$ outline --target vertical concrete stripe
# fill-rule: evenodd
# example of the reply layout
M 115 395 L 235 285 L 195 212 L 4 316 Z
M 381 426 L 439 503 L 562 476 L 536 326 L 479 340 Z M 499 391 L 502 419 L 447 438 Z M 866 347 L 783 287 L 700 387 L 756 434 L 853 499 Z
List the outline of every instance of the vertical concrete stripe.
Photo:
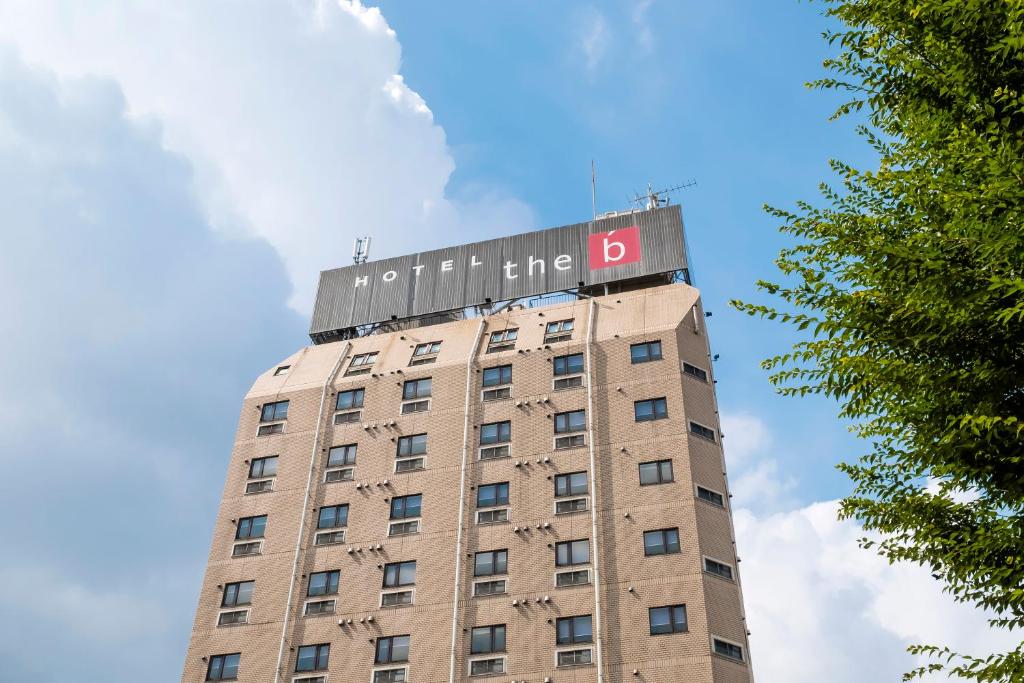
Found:
M 455 683 L 456 656 L 458 628 L 458 609 L 460 597 L 460 591 L 462 555 L 462 542 L 464 523 L 466 471 L 469 445 L 470 403 L 472 393 L 473 381 L 472 368 L 477 355 L 486 319 L 482 318 L 479 323 L 474 342 L 466 364 L 466 388 L 464 410 L 465 414 L 461 464 L 460 469 L 460 478 L 459 501 L 457 523 L 457 539 L 454 565 L 455 569 L 454 579 L 451 640 L 450 663 L 450 683 Z
M 279 649 L 275 671 L 275 683 L 281 683 L 281 670 L 287 637 L 287 631 L 297 572 L 300 560 L 306 515 L 310 496 L 324 419 L 324 410 L 328 391 L 351 347 L 351 342 L 346 342 L 331 372 L 325 380 L 323 387 L 318 416 L 313 442 L 305 492 L 301 511 L 294 555 L 293 566 L 289 583 L 281 633 Z

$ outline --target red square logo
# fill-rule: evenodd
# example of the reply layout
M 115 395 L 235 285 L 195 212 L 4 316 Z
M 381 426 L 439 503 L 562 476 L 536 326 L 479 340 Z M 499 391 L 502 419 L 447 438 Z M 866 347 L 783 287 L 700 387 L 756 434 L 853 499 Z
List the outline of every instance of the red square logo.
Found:
M 588 244 L 589 268 L 593 270 L 636 262 L 641 260 L 640 234 L 638 226 L 632 226 L 626 228 L 589 235 Z

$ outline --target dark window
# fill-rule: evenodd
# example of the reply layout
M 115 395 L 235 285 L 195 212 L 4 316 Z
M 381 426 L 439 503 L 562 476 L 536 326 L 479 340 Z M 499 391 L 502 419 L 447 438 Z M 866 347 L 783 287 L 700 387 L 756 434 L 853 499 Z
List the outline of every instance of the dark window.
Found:
M 267 520 L 267 515 L 260 515 L 262 516 L 247 517 L 239 519 L 236 530 L 236 539 L 263 538 L 265 531 Z
M 556 475 L 554 480 L 555 484 L 555 496 L 558 497 L 587 494 L 588 488 L 587 471 Z
M 634 402 L 635 419 L 637 422 L 654 420 L 667 418 L 667 407 L 666 398 L 658 398 Z
M 328 669 L 328 664 L 330 648 L 330 644 L 319 644 L 300 647 L 297 652 L 295 671 L 300 672 L 319 671 Z
M 378 352 L 369 352 L 371 353 L 358 354 L 354 356 L 349 366 L 350 369 L 354 368 L 358 368 L 371 365 L 375 362 L 378 356 Z
M 714 653 L 740 662 L 744 661 L 743 652 L 743 648 L 738 645 L 724 641 L 718 638 L 713 638 Z
M 278 456 L 269 456 L 253 459 L 250 463 L 249 474 L 249 478 L 258 478 L 274 476 L 277 474 Z
M 480 428 L 480 445 L 509 442 L 511 438 L 511 425 L 510 421 L 502 421 L 493 423 L 483 424 Z
M 574 326 L 574 321 L 570 319 L 568 320 L 549 322 L 545 328 L 545 335 L 544 339 L 545 343 L 550 343 L 568 340 L 571 338 Z
M 285 400 L 262 405 L 261 414 L 261 422 L 268 422 L 287 419 L 289 401 Z
M 640 485 L 651 485 L 669 483 L 673 481 L 673 469 L 671 460 L 661 460 L 639 464 Z
M 334 467 L 355 464 L 356 460 L 357 447 L 356 443 L 332 447 L 329 451 L 327 466 Z
M 255 582 L 253 581 L 229 583 L 224 586 L 221 607 L 234 607 L 247 605 L 251 604 L 251 600 Z
M 506 648 L 505 639 L 505 625 L 495 625 L 473 628 L 471 632 L 471 654 L 479 654 L 499 652 L 504 652 Z
M 281 366 L 278 366 L 275 371 L 273 375 L 278 376 L 287 375 L 290 370 L 290 365 L 285 365 Z
M 700 499 L 718 506 L 724 507 L 724 497 L 720 494 L 700 486 L 697 486 L 697 497 Z
M 438 341 L 431 342 L 420 344 L 415 347 L 413 356 L 416 357 L 438 354 L 440 350 L 442 342 Z
M 712 441 L 716 440 L 715 435 L 715 431 L 700 424 L 690 420 L 689 425 L 691 433 L 702 438 Z
M 332 595 L 337 594 L 338 590 L 340 575 L 340 571 L 336 570 L 313 573 L 309 575 L 307 594 L 310 597 L 325 595 Z
M 427 452 L 427 433 L 418 434 L 400 437 L 398 440 L 397 451 L 397 457 L 406 457 L 424 454 Z
M 575 571 L 567 571 L 556 574 L 556 586 L 560 587 L 589 584 L 590 580 L 590 574 L 588 569 Z
M 553 368 L 555 376 L 578 374 L 584 372 L 584 355 L 580 353 L 568 355 L 560 356 L 553 358 Z
M 278 422 L 271 424 L 266 424 L 259 426 L 257 436 L 262 436 L 280 434 L 284 432 L 284 422 Z
M 649 609 L 649 615 L 650 631 L 651 635 L 674 633 L 678 633 L 687 631 L 687 618 L 685 605 L 673 605 L 675 606 L 655 607 Z
M 407 662 L 409 657 L 410 635 L 402 635 L 398 636 L 382 637 L 377 639 L 375 661 L 376 665 Z
M 590 562 L 590 545 L 588 539 L 577 540 L 562 542 L 556 544 L 556 566 L 568 566 L 586 564 Z
M 392 588 L 413 585 L 415 584 L 416 570 L 416 560 L 392 563 L 388 563 L 384 567 L 383 588 Z
M 591 615 L 580 616 L 561 618 L 557 619 L 556 626 L 557 636 L 556 645 L 564 645 L 582 643 L 589 643 L 593 641 L 593 637 Z
M 338 528 L 347 526 L 349 507 L 346 503 L 341 505 L 329 506 L 320 508 L 317 525 L 318 529 Z
M 660 341 L 649 342 L 634 344 L 630 346 L 631 363 L 635 364 L 654 361 L 662 359 L 662 350 Z
M 362 408 L 364 403 L 365 390 L 362 388 L 346 391 L 338 393 L 336 401 L 336 410 L 346 410 L 358 408 Z
M 399 519 L 421 517 L 421 494 L 410 495 L 396 497 L 391 500 L 390 519 Z
M 706 371 L 700 368 L 685 362 L 683 364 L 683 371 L 685 375 L 689 375 L 706 383 L 708 378 Z
M 644 548 L 646 556 L 680 553 L 680 546 L 678 528 L 644 531 Z
M 489 338 L 487 352 L 494 352 L 514 348 L 518 332 L 518 328 L 514 328 L 500 331 L 492 332 Z
M 484 369 L 482 375 L 482 386 L 487 387 L 504 385 L 512 382 L 512 365 L 503 365 Z
M 555 434 L 578 432 L 586 430 L 586 418 L 584 409 L 583 410 L 559 413 L 554 416 Z
M 432 382 L 432 378 L 428 377 L 419 379 L 406 381 L 403 386 L 403 400 L 412 400 L 416 399 L 427 398 L 431 396 Z
M 236 680 L 240 661 L 240 653 L 217 655 L 210 657 L 206 677 L 206 681 L 217 681 Z
M 704 558 L 704 567 L 706 572 L 710 573 L 729 580 L 733 580 L 733 568 L 729 565 L 710 558 Z
M 506 549 L 476 553 L 474 564 L 474 576 L 482 576 L 503 575 L 507 573 L 508 550 Z
M 509 482 L 498 483 L 480 486 L 477 492 L 477 507 L 490 507 L 507 505 L 509 501 Z

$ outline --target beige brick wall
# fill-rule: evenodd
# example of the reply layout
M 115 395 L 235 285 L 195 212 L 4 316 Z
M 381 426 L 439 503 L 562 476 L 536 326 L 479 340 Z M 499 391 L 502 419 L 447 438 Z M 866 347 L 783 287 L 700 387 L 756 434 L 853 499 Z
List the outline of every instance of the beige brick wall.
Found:
M 544 681 L 596 681 L 596 666 L 555 667 L 555 619 L 595 613 L 594 586 L 554 588 L 556 542 L 591 537 L 591 512 L 554 515 L 554 478 L 557 473 L 586 471 L 598 527 L 605 680 L 688 683 L 749 681 L 749 667 L 712 654 L 713 635 L 747 646 L 738 583 L 702 572 L 704 555 L 736 566 L 728 509 L 695 499 L 695 483 L 727 494 L 720 444 L 688 434 L 689 419 L 719 430 L 712 384 L 681 374 L 682 360 L 711 372 L 697 290 L 681 284 L 597 298 L 588 382 L 592 382 L 593 410 L 589 416 L 598 471 L 591 473 L 589 447 L 554 451 L 554 414 L 588 408 L 587 388 L 552 391 L 552 358 L 584 351 L 591 303 L 583 301 L 410 330 L 306 348 L 283 361 L 291 371 L 276 377 L 272 367 L 257 380 L 244 401 L 182 681 L 188 683 L 205 680 L 207 656 L 242 652 L 239 682 L 273 682 L 283 624 L 287 623 L 281 681 L 294 678 L 295 650 L 306 644 L 331 643 L 328 682 L 371 681 L 376 636 L 412 634 L 408 678 L 415 683 L 448 682 L 454 594 L 458 596 L 456 680 Z M 491 624 L 507 625 L 507 672 L 502 676 L 468 678 L 469 628 Z M 474 552 L 504 548 L 510 551 L 506 595 L 471 597 Z M 384 563 L 417 560 L 414 606 L 379 609 Z M 327 569 L 341 572 L 336 614 L 302 618 L 308 574 Z M 216 627 L 223 584 L 243 580 L 256 580 L 248 625 Z M 484 526 L 474 524 L 477 486 L 509 481 L 510 523 Z M 388 537 L 389 500 L 397 495 L 423 494 L 421 532 L 410 536 Z M 323 547 L 312 546 L 318 507 L 348 503 L 347 543 Z M 236 519 L 267 513 L 269 519 L 261 555 L 244 559 L 231 557 Z M 512 458 L 480 462 L 477 457 L 480 424 L 504 420 L 512 422 Z M 398 437 L 427 432 L 426 470 L 395 475 L 393 471 Z M 648 607 L 685 603 L 689 622 L 686 634 L 649 635 Z M 323 484 L 328 447 L 358 444 L 354 481 Z M 480 370 L 507 363 L 513 366 L 512 399 L 482 403 Z M 250 459 L 278 454 L 279 464 L 273 492 L 244 495 Z M 291 402 L 284 435 L 257 437 L 260 405 L 279 399 Z M 335 393 L 365 387 L 365 400 L 359 424 L 333 425 Z M 678 554 L 644 558 L 643 531 L 678 527 L 682 551 Z M 404 380 L 432 377 L 429 412 L 400 415 Z M 463 435 L 469 423 L 460 583 L 456 592 L 455 571 Z M 654 486 L 639 486 L 638 463 L 671 458 L 675 482 Z M 636 424 L 633 401 L 665 396 L 669 419 Z M 509 327 L 520 329 L 515 351 L 485 354 L 488 332 Z M 631 366 L 629 344 L 660 339 L 663 360 Z M 545 346 L 543 335 L 546 322 L 574 318 L 573 340 Z M 371 375 L 344 376 L 352 354 L 379 351 Z M 409 367 L 416 343 L 443 341 L 436 363 Z M 317 441 L 317 423 L 324 384 L 344 353 L 341 371 L 329 386 Z M 285 616 L 297 540 L 300 546 L 291 608 Z M 313 484 L 302 515 L 311 461 Z M 481 344 L 474 357 L 474 343 L 482 327 Z M 467 367 L 472 387 L 466 402 Z

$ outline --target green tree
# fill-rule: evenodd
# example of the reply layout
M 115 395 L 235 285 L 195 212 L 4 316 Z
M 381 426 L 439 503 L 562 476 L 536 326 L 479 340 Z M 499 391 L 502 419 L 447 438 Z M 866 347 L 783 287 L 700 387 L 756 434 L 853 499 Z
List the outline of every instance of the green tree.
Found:
M 825 62 L 829 77 L 808 85 L 850 94 L 836 117 L 858 112 L 866 123 L 857 129 L 877 154 L 877 168 L 866 172 L 833 160 L 837 185 L 822 184 L 818 204 L 800 202 L 791 211 L 767 207 L 793 241 L 778 257 L 779 281 L 757 283 L 772 304 L 732 302 L 748 314 L 784 321 L 806 332 L 792 350 L 763 362 L 780 393 L 797 396 L 813 393 L 834 397 L 867 445 L 859 460 L 839 466 L 852 479 L 853 491 L 842 503 L 841 516 L 858 520 L 882 540 L 861 542 L 892 561 L 923 564 L 955 599 L 991 610 L 993 629 L 1019 629 L 1024 623 L 1024 159 L 1024 0 L 824 0 L 825 12 L 839 28 L 825 35 L 839 55 Z M 983 681 L 1024 681 L 1024 644 L 990 657 L 954 652 L 944 645 L 910 647 L 912 653 L 927 655 L 926 665 L 905 674 L 906 681 L 940 669 L 953 677 Z

